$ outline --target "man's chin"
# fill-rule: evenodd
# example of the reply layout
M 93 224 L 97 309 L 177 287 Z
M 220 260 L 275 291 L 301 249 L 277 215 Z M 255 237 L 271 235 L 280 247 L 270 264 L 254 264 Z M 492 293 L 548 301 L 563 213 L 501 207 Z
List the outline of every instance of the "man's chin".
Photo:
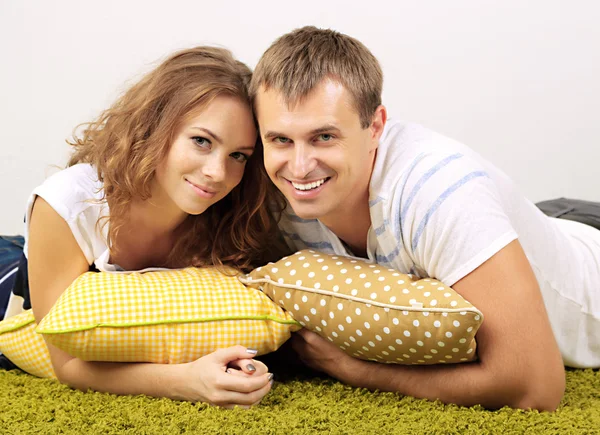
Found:
M 325 213 L 321 210 L 316 210 L 312 208 L 302 206 L 298 206 L 292 202 L 288 200 L 296 216 L 304 220 L 316 220 L 321 218 Z
M 321 194 L 313 198 L 300 198 L 288 190 L 280 189 L 286 198 L 287 202 L 294 212 L 296 216 L 304 220 L 311 220 L 320 219 L 330 211 L 330 207 L 325 207 L 323 206 L 328 203 L 327 198 L 323 195 L 324 191 L 319 193 Z

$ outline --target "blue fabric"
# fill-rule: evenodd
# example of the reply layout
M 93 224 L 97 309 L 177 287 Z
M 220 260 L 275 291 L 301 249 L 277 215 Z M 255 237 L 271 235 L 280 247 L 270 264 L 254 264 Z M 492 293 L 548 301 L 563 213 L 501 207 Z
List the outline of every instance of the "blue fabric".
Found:
M 24 240 L 22 236 L 0 236 L 0 321 L 4 318 L 9 299 L 17 274 L 17 270 L 23 254 L 23 250 Z
M 14 285 L 15 280 L 18 274 L 18 268 L 23 256 L 24 239 L 20 236 L 0 236 L 0 321 L 4 318 L 10 295 Z M 9 370 L 18 368 L 0 352 L 0 369 Z

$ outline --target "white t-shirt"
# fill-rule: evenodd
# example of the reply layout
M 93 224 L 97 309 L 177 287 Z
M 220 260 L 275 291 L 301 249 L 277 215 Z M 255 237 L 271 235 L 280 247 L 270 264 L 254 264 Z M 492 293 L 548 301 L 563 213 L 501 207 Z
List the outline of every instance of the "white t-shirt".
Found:
M 65 169 L 46 179 L 43 184 L 34 189 L 28 200 L 25 222 L 25 241 L 24 254 L 28 255 L 29 226 L 33 205 L 37 196 L 43 198 L 65 221 L 68 225 L 90 266 L 108 250 L 106 240 L 107 226 L 102 230 L 97 224 L 100 218 L 108 215 L 108 206 L 101 202 L 103 194 L 103 183 L 99 181 L 96 170 L 89 164 L 78 164 Z
M 52 175 L 33 191 L 28 200 L 25 218 L 24 243 L 24 254 L 28 258 L 29 226 L 34 202 L 37 196 L 42 197 L 67 223 L 87 261 L 90 266 L 94 264 L 99 271 L 116 272 L 122 270 L 118 266 L 109 264 L 109 250 L 106 242 L 107 238 L 108 226 L 101 227 L 97 225 L 100 217 L 108 215 L 108 205 L 100 201 L 103 195 L 103 183 L 99 181 L 96 170 L 90 164 L 77 164 Z M 18 314 L 23 311 L 23 299 L 11 292 L 5 318 Z
M 110 253 L 107 245 L 108 223 L 99 220 L 109 214 L 108 205 L 102 201 L 104 192 L 103 183 L 99 181 L 96 169 L 89 164 L 83 163 L 72 166 L 52 175 L 33 191 L 28 202 L 26 215 L 24 236 L 25 240 L 24 253 L 28 255 L 29 224 L 34 202 L 37 196 L 42 198 L 65 220 L 90 266 L 94 264 L 98 270 L 106 272 L 119 272 L 123 271 L 120 267 L 109 263 Z M 158 268 L 144 269 L 145 270 L 159 270 Z
M 421 277 L 434 277 L 451 286 L 474 270 L 513 240 L 518 238 L 537 277 L 553 330 L 566 365 L 576 367 L 600 367 L 600 231 L 580 223 L 546 217 L 517 187 L 504 173 L 466 146 L 417 125 L 389 120 L 381 139 L 371 180 L 369 201 L 371 224 L 368 235 L 367 253 L 370 260 Z M 287 242 L 295 249 L 311 248 L 342 255 L 351 255 L 342 242 L 326 227 L 317 220 L 300 220 L 289 207 L 280 225 Z

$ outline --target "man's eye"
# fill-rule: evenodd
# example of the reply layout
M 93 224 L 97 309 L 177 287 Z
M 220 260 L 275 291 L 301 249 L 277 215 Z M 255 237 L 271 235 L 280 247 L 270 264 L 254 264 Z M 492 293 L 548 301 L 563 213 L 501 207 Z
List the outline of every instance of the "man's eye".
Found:
M 319 139 L 324 142 L 329 141 L 332 139 L 332 135 L 330 134 L 321 134 L 320 136 L 319 134 Z
M 210 147 L 211 143 L 209 140 L 203 137 L 195 136 L 197 137 L 192 137 L 192 140 L 198 145 L 203 148 Z
M 288 143 L 290 140 L 288 138 L 282 137 L 276 137 L 275 140 L 275 142 L 283 144 Z

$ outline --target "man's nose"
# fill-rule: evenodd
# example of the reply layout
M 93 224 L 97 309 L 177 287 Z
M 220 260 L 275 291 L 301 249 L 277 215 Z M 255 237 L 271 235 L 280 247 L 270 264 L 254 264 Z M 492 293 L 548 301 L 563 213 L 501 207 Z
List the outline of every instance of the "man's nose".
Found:
M 291 175 L 297 180 L 302 180 L 317 167 L 313 147 L 309 145 L 301 143 L 296 143 L 293 150 L 293 155 L 290 164 Z

